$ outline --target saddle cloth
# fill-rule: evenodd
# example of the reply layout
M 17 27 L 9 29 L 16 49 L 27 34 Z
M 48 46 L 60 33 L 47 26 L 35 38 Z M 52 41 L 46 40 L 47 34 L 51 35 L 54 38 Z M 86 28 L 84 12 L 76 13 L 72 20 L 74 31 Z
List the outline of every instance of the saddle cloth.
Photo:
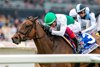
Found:
M 81 54 L 88 54 L 98 47 L 100 46 L 97 44 L 95 38 L 94 40 L 94 36 L 93 38 L 90 34 L 86 33 L 82 33 L 82 34 L 77 36 L 78 39 L 82 39 L 80 40 L 79 40 L 78 53 Z M 69 43 L 72 48 L 75 54 L 76 53 L 77 53 L 76 49 L 76 45 L 74 43 L 71 38 L 70 39 L 68 35 L 65 35 L 63 38 Z M 83 44 L 79 44 L 82 42 L 83 42 Z
M 90 35 L 91 34 L 86 33 L 83 33 L 79 34 L 78 38 L 79 40 L 80 38 L 79 43 L 83 42 L 81 43 L 83 44 L 79 44 L 79 53 L 82 54 L 87 54 L 91 52 L 98 47 L 100 46 L 96 43 L 96 42 L 95 38 Z
M 94 50 L 98 47 L 99 47 L 99 45 L 95 43 L 96 44 L 89 45 L 88 48 L 85 48 L 81 49 L 79 53 L 82 54 L 88 54 Z

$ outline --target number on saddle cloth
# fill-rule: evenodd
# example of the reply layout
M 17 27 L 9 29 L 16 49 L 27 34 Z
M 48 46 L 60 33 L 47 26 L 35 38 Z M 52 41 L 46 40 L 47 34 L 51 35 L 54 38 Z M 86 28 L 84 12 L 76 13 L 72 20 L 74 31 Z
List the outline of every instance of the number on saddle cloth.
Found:
M 82 38 L 80 42 L 84 42 L 84 47 L 91 45 L 96 43 L 96 41 L 94 37 L 87 33 L 82 33 L 81 35 L 79 34 L 80 35 L 78 36 Z

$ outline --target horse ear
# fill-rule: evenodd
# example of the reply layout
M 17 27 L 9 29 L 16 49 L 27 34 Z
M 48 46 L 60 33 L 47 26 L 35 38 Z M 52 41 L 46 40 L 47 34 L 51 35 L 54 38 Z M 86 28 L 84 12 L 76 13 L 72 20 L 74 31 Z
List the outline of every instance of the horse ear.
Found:
M 30 16 L 28 17 L 26 18 L 29 19 L 33 18 L 34 17 Z
M 37 17 L 34 18 L 33 16 L 30 16 L 26 18 L 33 22 L 34 22 L 39 18 Z
M 39 18 L 37 17 L 35 17 L 34 20 L 35 21 Z

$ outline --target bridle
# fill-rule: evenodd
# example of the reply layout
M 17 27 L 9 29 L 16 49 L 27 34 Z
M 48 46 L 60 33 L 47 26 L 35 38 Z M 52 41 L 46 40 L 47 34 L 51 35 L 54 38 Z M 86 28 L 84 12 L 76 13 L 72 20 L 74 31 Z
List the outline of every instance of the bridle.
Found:
M 24 35 L 28 35 L 31 31 L 33 27 L 33 25 L 28 25 L 30 26 L 30 30 L 29 30 L 25 32 L 19 31 L 18 29 L 18 32 Z M 25 25 L 25 24 L 24 23 L 24 25 Z
M 37 29 L 36 25 L 37 23 L 36 22 L 33 24 L 34 21 L 32 20 L 28 17 L 26 20 L 28 20 L 32 22 L 33 23 L 29 25 L 27 25 L 31 27 L 25 32 L 23 32 L 19 30 L 17 32 L 23 35 L 24 35 L 25 39 L 25 41 L 32 30 L 33 26 L 36 31 Z M 34 38 L 35 39 L 40 39 L 44 37 L 45 35 L 44 33 L 44 35 L 40 37 L 38 36 L 37 31 L 36 32 L 35 36 L 36 35 Z M 24 23 L 24 25 L 25 25 L 25 24 Z M 21 36 L 20 35 L 20 37 L 21 37 Z

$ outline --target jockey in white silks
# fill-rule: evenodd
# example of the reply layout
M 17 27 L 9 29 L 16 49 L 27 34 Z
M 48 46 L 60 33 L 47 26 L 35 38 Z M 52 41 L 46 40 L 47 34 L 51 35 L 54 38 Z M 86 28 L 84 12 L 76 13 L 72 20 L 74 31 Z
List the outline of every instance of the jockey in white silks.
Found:
M 85 46 L 85 44 L 94 44 L 97 41 L 94 39 L 94 37 L 92 37 L 89 33 L 90 33 L 91 31 L 93 32 L 92 30 L 94 30 L 94 28 L 96 24 L 95 24 L 95 19 L 93 21 L 91 21 L 92 20 L 92 18 L 88 17 L 87 18 L 81 18 L 81 16 L 78 14 L 78 12 L 76 12 L 76 9 L 74 8 L 70 10 L 69 15 L 72 16 L 76 21 L 79 24 L 77 26 L 81 26 L 81 32 L 82 34 L 81 35 L 82 40 L 84 40 L 84 43 L 85 43 L 84 46 Z M 90 21 L 91 26 L 89 26 L 89 21 Z M 90 16 L 92 16 L 93 15 L 92 12 Z M 81 41 L 78 38 L 79 42 Z M 85 29 L 84 27 L 86 27 Z M 87 9 L 87 8 L 84 8 Z M 86 14 L 83 14 L 86 15 Z M 89 36 L 87 37 L 87 36 Z M 87 20 L 88 19 L 88 20 Z M 86 20 L 86 21 L 85 21 Z M 87 21 L 88 21 L 88 22 Z M 93 25 L 92 24 L 93 24 Z M 91 40 L 90 40 L 91 39 Z
M 77 4 L 76 9 L 77 15 L 78 13 L 77 18 L 78 22 L 81 24 L 81 28 L 83 33 L 86 32 L 84 33 L 88 33 L 92 34 L 92 33 L 96 32 L 96 21 L 95 14 L 94 13 L 90 11 L 89 7 L 87 7 L 81 4 Z

